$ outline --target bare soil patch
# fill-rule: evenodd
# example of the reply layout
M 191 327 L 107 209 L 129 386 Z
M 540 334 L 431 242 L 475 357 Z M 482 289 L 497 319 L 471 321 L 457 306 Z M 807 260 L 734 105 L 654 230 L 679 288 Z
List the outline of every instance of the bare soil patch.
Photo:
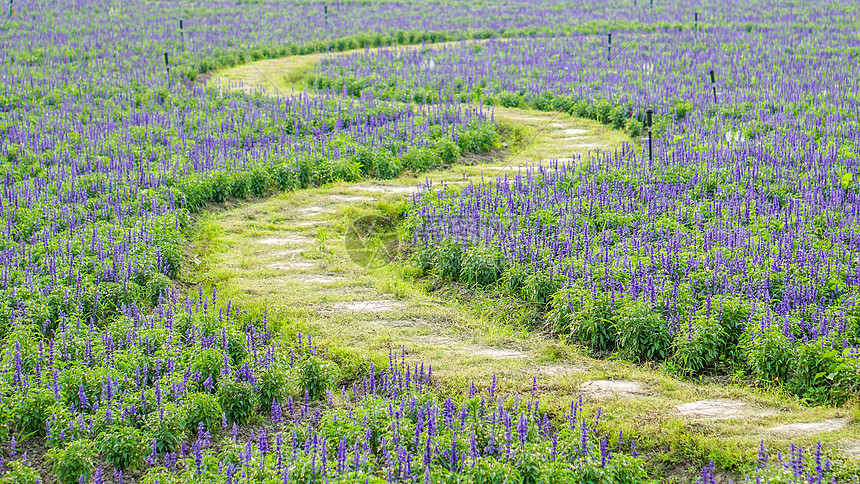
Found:
M 306 271 L 314 268 L 316 265 L 315 263 L 306 261 L 289 261 L 287 262 L 276 262 L 268 264 L 268 267 L 278 270 L 293 271 Z
M 287 235 L 289 236 L 272 237 L 260 239 L 256 241 L 259 244 L 276 246 L 299 245 L 312 243 L 310 238 L 298 235 Z
M 639 398 L 647 396 L 651 393 L 640 382 L 621 380 L 596 380 L 583 383 L 580 390 L 586 395 L 596 398 L 603 398 L 615 396 L 623 398 Z
M 775 411 L 762 408 L 740 400 L 722 399 L 715 399 L 713 400 L 702 400 L 678 405 L 674 407 L 681 415 L 691 420 L 723 420 L 743 418 L 748 418 L 772 416 L 778 414 Z
M 849 423 L 849 419 L 845 418 L 834 418 L 816 422 L 807 422 L 788 424 L 770 428 L 769 432 L 781 434 L 788 436 L 800 436 L 813 434 L 823 432 L 832 432 L 846 427 Z
M 354 312 L 367 312 L 371 313 L 392 311 L 403 307 L 402 303 L 392 300 L 369 300 L 365 301 L 357 301 L 342 303 L 335 305 L 337 309 Z

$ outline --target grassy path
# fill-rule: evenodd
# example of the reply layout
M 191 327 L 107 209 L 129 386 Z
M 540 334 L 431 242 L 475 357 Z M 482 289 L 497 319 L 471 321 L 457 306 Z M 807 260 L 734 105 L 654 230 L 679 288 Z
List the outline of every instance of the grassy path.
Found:
M 725 468 L 754 458 L 761 440 L 780 448 L 791 442 L 810 445 L 821 439 L 837 458 L 860 458 L 857 410 L 822 407 L 810 408 L 776 392 L 752 389 L 726 381 L 694 384 L 677 380 L 660 371 L 613 360 L 593 360 L 572 347 L 534 333 L 516 322 L 521 305 L 483 295 L 429 287 L 414 278 L 409 266 L 398 262 L 372 270 L 352 261 L 344 243 L 351 221 L 363 215 L 386 215 L 398 212 L 425 178 L 435 183 L 463 183 L 520 169 L 520 165 L 546 160 L 586 156 L 595 148 L 614 149 L 629 138 L 594 122 L 559 114 L 496 108 L 495 117 L 500 126 L 522 134 L 524 145 L 416 178 L 406 176 L 385 182 L 338 183 L 240 204 L 200 217 L 192 249 L 201 263 L 187 276 L 188 282 L 218 286 L 219 293 L 248 309 L 267 312 L 270 320 L 284 321 L 292 329 L 311 332 L 319 343 L 347 347 L 384 363 L 390 350 L 405 348 L 410 358 L 432 364 L 435 375 L 454 391 L 466 391 L 470 382 L 485 385 L 497 374 L 502 388 L 515 392 L 532 392 L 533 381 L 549 406 L 565 407 L 581 394 L 604 407 L 605 425 L 638 437 L 644 452 L 663 476 L 685 482 L 709 457 Z M 276 78 L 284 83 L 279 89 L 300 87 L 302 77 L 321 56 L 315 55 L 258 62 L 219 73 L 210 83 L 242 79 L 245 88 L 254 88 Z

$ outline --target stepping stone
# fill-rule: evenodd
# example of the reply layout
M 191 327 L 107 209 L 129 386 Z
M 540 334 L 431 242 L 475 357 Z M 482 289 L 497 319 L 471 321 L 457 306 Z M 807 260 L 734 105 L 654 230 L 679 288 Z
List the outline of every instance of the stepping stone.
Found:
M 339 304 L 338 307 L 347 311 L 360 312 L 380 312 L 391 311 L 402 306 L 402 304 L 396 301 L 390 300 L 378 300 L 374 301 L 359 301 Z
M 582 384 L 580 389 L 584 394 L 600 398 L 615 396 L 626 398 L 634 398 L 650 394 L 639 382 L 620 380 L 595 380 L 593 381 L 588 381 Z
M 770 428 L 770 432 L 794 436 L 813 434 L 821 432 L 832 432 L 846 427 L 849 423 L 848 418 L 835 418 L 817 422 L 809 422 L 788 424 Z
M 512 359 L 527 358 L 528 356 L 524 353 L 517 350 L 500 348 L 486 347 L 476 347 L 473 352 L 474 355 L 488 357 L 494 359 Z
M 415 321 L 402 319 L 400 320 L 380 320 L 372 321 L 371 324 L 375 326 L 388 327 L 396 328 L 415 327 L 419 324 Z
M 320 275 L 298 275 L 294 277 L 291 277 L 291 280 L 299 282 L 305 282 L 321 284 L 328 284 L 344 280 L 344 277 L 336 277 Z
M 305 214 L 312 215 L 326 213 L 334 213 L 335 211 L 334 209 L 326 207 L 322 207 L 314 205 L 303 207 L 298 210 L 298 211 Z
M 350 202 L 371 201 L 375 199 L 371 197 L 358 196 L 336 195 L 332 195 L 327 198 L 335 201 L 346 202 Z
M 856 439 L 845 442 L 841 447 L 843 453 L 855 459 L 860 459 L 860 439 Z
M 302 236 L 292 235 L 293 236 L 276 237 L 272 237 L 261 239 L 256 240 L 257 244 L 268 245 L 289 245 L 306 244 L 311 242 L 310 238 Z
M 269 264 L 267 266 L 273 269 L 291 271 L 296 270 L 306 270 L 314 268 L 315 264 L 311 262 L 303 261 L 293 261 L 289 262 L 277 262 Z
M 385 185 L 359 185 L 354 188 L 362 191 L 393 194 L 410 193 L 418 192 L 418 187 Z
M 582 135 L 587 133 L 587 130 L 583 129 L 566 129 L 561 131 L 562 134 L 569 136 L 577 136 Z
M 548 376 L 562 376 L 574 373 L 578 373 L 583 371 L 583 369 L 568 365 L 557 364 L 553 365 L 544 366 L 537 368 L 537 373 Z
M 487 357 L 493 359 L 512 359 L 527 358 L 528 355 L 518 350 L 476 345 L 470 344 L 453 338 L 442 336 L 419 336 L 417 339 L 427 344 L 437 347 L 443 347 L 448 348 L 458 353 L 471 356 Z
M 771 416 L 776 414 L 776 412 L 760 408 L 739 400 L 719 399 L 713 400 L 703 400 L 679 405 L 674 407 L 682 416 L 692 419 L 709 420 L 723 420 L 747 417 L 758 417 Z

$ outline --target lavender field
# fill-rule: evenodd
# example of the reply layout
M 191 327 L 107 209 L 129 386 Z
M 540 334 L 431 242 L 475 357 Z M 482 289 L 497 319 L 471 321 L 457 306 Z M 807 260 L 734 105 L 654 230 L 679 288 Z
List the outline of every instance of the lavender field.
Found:
M 386 366 L 355 349 L 322 345 L 300 325 L 188 281 L 196 257 L 188 247 L 200 217 L 238 203 L 337 183 L 392 179 L 447 169 L 461 161 L 504 156 L 505 130 L 494 123 L 496 106 L 571 114 L 623 130 L 637 140 L 648 131 L 646 110 L 653 110 L 653 160 L 641 142 L 462 186 L 428 187 L 413 198 L 400 227 L 412 237 L 408 252 L 425 279 L 516 298 L 536 308 L 546 324 L 531 329 L 589 349 L 594 355 L 654 365 L 679 378 L 736 375 L 750 385 L 785 392 L 806 406 L 848 406 L 860 396 L 860 242 L 857 232 L 860 79 L 857 74 L 859 12 L 851 2 L 534 2 L 430 2 L 168 1 L 12 0 L 0 18 L 0 178 L 0 483 L 304 483 L 399 482 L 454 483 L 673 482 L 659 465 L 668 442 L 619 431 L 598 405 L 577 395 L 543 397 L 536 377 L 527 393 L 499 388 L 495 378 L 460 387 L 433 374 L 433 366 L 390 347 Z M 730 462 L 703 451 L 683 460 L 705 484 L 730 476 L 757 482 L 858 482 L 857 463 L 824 447 L 768 448 L 763 437 L 759 453 Z M 324 59 L 307 76 L 307 91 L 276 96 L 211 87 L 206 80 L 221 69 L 265 59 L 347 51 Z M 395 46 L 440 43 L 445 47 L 402 49 Z

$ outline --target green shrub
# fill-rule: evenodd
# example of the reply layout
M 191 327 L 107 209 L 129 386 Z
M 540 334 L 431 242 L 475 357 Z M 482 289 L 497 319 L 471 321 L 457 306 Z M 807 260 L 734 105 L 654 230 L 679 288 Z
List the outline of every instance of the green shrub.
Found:
M 258 399 L 260 404 L 260 408 L 264 410 L 269 410 L 272 406 L 274 400 L 281 402 L 286 401 L 287 379 L 285 370 L 274 364 L 271 365 L 259 375 L 259 380 L 257 388 Z
M 426 146 L 411 146 L 401 157 L 401 164 L 403 168 L 415 172 L 423 172 L 438 167 L 440 160 L 439 156 Z
M 337 378 L 338 368 L 333 362 L 325 361 L 315 355 L 310 355 L 301 363 L 300 378 L 300 384 L 301 388 L 308 396 L 312 400 L 322 400 L 326 398 L 328 389 L 333 385 Z
M 37 484 L 42 482 L 38 471 L 28 466 L 22 461 L 15 460 L 8 463 L 9 468 L 0 480 L 0 484 Z
M 463 250 L 461 245 L 457 243 L 449 241 L 444 243 L 439 246 L 436 252 L 436 265 L 438 274 L 441 278 L 453 281 L 457 281 L 460 276 L 462 260 Z
M 431 148 L 437 155 L 442 165 L 453 165 L 459 160 L 461 153 L 459 146 L 449 137 L 442 137 L 437 139 L 431 143 Z
M 238 382 L 229 378 L 221 379 L 217 392 L 218 403 L 220 404 L 227 419 L 230 424 L 236 423 L 242 425 L 248 423 L 256 412 L 259 407 L 259 402 L 253 385 L 247 382 Z
M 436 264 L 436 251 L 434 247 L 427 246 L 429 247 L 417 247 L 410 256 L 410 260 L 417 268 L 422 275 L 426 275 L 433 270 Z
M 681 327 L 675 337 L 675 354 L 673 359 L 683 374 L 698 374 L 707 369 L 714 369 L 720 359 L 724 357 L 728 335 L 721 325 L 714 318 L 701 315 L 691 323 Z
M 157 453 L 164 454 L 179 450 L 185 435 L 185 426 L 186 418 L 184 410 L 174 403 L 169 403 L 163 406 L 163 411 L 150 413 L 147 418 L 145 429 L 149 434 L 151 439 L 148 443 L 150 446 L 154 439 Z
M 249 193 L 253 196 L 257 197 L 261 197 L 269 191 L 271 183 L 267 170 L 264 166 L 256 165 L 247 173 L 247 185 Z
M 616 323 L 619 331 L 619 344 L 622 355 L 635 362 L 664 359 L 669 356 L 672 342 L 669 326 L 660 314 L 653 310 L 650 305 L 641 300 L 627 300 L 619 301 Z
M 631 137 L 635 138 L 639 137 L 642 133 L 644 128 L 643 124 L 638 120 L 634 118 L 628 118 L 625 122 L 624 129 L 629 133 Z
M 217 429 L 221 422 L 222 414 L 222 408 L 217 399 L 213 395 L 204 393 L 191 393 L 186 396 L 183 406 L 185 413 L 185 430 L 194 435 L 197 431 L 201 423 L 207 431 L 213 432 Z
M 223 360 L 224 354 L 222 350 L 213 348 L 206 348 L 195 353 L 190 363 L 190 369 L 194 372 L 200 372 L 200 383 L 204 382 L 210 378 L 214 386 L 217 381 L 224 364 Z
M 509 265 L 502 275 L 502 279 L 506 290 L 512 294 L 519 294 L 521 291 L 530 272 L 524 265 L 518 264 L 512 264 L 514 265 Z
M 492 123 L 481 123 L 479 124 L 471 125 L 459 133 L 458 143 L 457 144 L 461 153 L 484 153 L 488 152 L 495 146 L 498 141 L 498 134 L 495 127 Z
M 796 351 L 793 344 L 785 337 L 777 327 L 773 326 L 763 331 L 754 330 L 744 335 L 743 340 L 741 344 L 745 353 L 747 366 L 754 377 L 761 382 L 773 384 L 783 384 L 787 382 L 789 371 L 796 357 Z
M 494 283 L 500 278 L 504 268 L 504 257 L 499 251 L 482 245 L 476 245 L 465 250 L 462 256 L 460 279 L 467 284 L 475 286 L 485 286 Z
M 529 301 L 540 306 L 544 306 L 548 305 L 553 295 L 558 291 L 560 284 L 558 277 L 553 278 L 548 274 L 542 271 L 534 271 L 527 276 L 522 287 L 523 296 Z
M 550 310 L 547 316 L 550 326 L 557 334 L 575 341 L 587 344 L 592 348 L 599 351 L 613 351 L 617 344 L 617 328 L 615 322 L 615 305 L 609 293 L 602 292 L 594 293 L 579 285 L 566 288 L 555 293 L 550 303 Z
M 99 453 L 118 470 L 124 470 L 128 469 L 135 470 L 143 462 L 143 458 L 148 448 L 148 438 L 146 434 L 132 427 L 119 426 L 103 433 L 98 437 L 98 445 Z
M 65 448 L 56 448 L 49 451 L 48 456 L 53 465 L 53 471 L 58 480 L 62 484 L 77 484 L 81 478 L 87 483 L 94 469 L 94 465 L 93 460 L 96 456 L 96 446 L 94 442 L 88 439 L 81 439 L 70 442 Z
M 50 407 L 56 403 L 56 401 L 52 393 L 43 389 L 35 389 L 30 391 L 27 395 L 18 397 L 17 401 L 12 412 L 12 419 L 15 427 L 19 434 L 24 438 L 31 436 L 41 437 L 45 436 L 45 426 L 46 420 L 49 416 L 48 411 Z

